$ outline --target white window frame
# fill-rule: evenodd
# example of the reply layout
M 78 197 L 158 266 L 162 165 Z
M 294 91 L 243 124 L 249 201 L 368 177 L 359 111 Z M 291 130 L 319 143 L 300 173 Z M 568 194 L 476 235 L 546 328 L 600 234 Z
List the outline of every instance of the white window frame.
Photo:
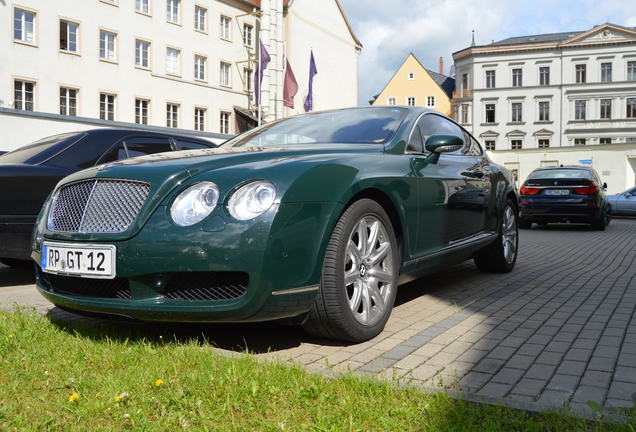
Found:
M 229 17 L 225 15 L 220 15 L 220 21 L 219 34 L 220 38 L 227 41 L 231 41 L 231 25 L 232 19 Z
M 144 15 L 151 15 L 150 2 L 152 0 L 135 0 L 135 11 Z M 144 4 L 145 6 L 145 11 L 144 8 Z
M 244 90 L 249 92 L 253 91 L 253 87 L 254 73 L 253 69 L 248 68 L 244 68 L 243 70 Z
M 198 106 L 195 106 L 194 111 L 194 130 L 199 131 L 205 131 L 206 123 L 207 112 L 207 108 Z
M 79 89 L 71 87 L 60 86 L 59 91 L 59 95 L 60 99 L 59 104 L 59 114 L 67 116 L 77 116 L 78 108 L 78 97 Z M 71 107 L 71 100 L 74 99 L 74 107 Z M 75 92 L 74 93 L 71 98 L 71 92 Z
M 165 66 L 166 74 L 169 75 L 180 76 L 181 72 L 181 66 L 180 62 L 181 58 L 181 50 L 177 48 L 173 47 L 166 47 L 166 62 Z M 176 52 L 176 61 L 174 61 L 172 54 Z M 174 68 L 176 64 L 176 69 Z
M 253 45 L 253 31 L 254 27 L 252 24 L 244 23 L 243 28 L 243 42 L 244 46 L 252 47 Z
M 32 80 L 17 78 L 13 80 L 13 95 L 14 99 L 13 106 L 15 109 L 29 111 L 35 111 L 36 103 L 36 87 L 37 83 Z M 20 83 L 20 98 L 19 100 L 15 98 L 15 89 L 16 83 Z M 31 84 L 31 92 L 27 91 L 26 84 Z M 29 93 L 31 96 L 31 101 L 28 100 Z M 28 108 L 30 103 L 30 109 Z
M 406 105 L 409 106 L 416 106 L 417 101 L 416 97 L 412 96 L 408 96 L 406 99 Z M 411 101 L 412 99 L 413 103 L 411 105 Z
M 201 81 L 207 81 L 207 57 L 203 55 L 199 54 L 194 54 L 194 79 Z
M 146 69 L 150 69 L 150 52 L 151 42 L 147 40 L 136 38 L 135 41 L 135 66 L 139 68 Z M 139 47 L 145 47 L 145 50 Z M 145 53 L 145 58 L 143 57 Z M 145 64 L 143 63 L 145 59 Z
M 36 32 L 37 28 L 37 13 L 36 11 L 20 7 L 13 7 L 13 39 L 15 42 L 33 45 L 37 45 L 37 36 Z M 20 28 L 20 37 L 16 38 L 16 31 L 17 29 L 16 24 L 19 22 Z M 27 21 L 27 16 L 31 15 L 31 22 Z M 16 17 L 16 13 L 21 13 L 20 18 Z
M 115 121 L 116 117 L 116 94 L 112 93 L 104 92 L 100 92 L 99 99 L 99 115 L 101 120 Z
M 537 102 L 537 118 L 539 122 L 548 122 L 552 121 L 551 118 L 552 114 L 551 109 L 551 101 L 549 100 L 540 100 L 538 101 Z M 547 103 L 547 119 L 542 119 L 541 116 L 542 114 L 541 107 L 543 103 Z
M 150 113 L 150 99 L 142 98 L 135 98 L 135 124 L 142 124 L 147 125 L 149 121 Z
M 61 24 L 66 24 L 65 28 L 66 36 L 66 41 L 67 45 L 66 48 L 59 47 L 60 51 L 65 53 L 78 54 L 80 49 L 79 44 L 79 23 L 67 19 L 61 18 L 59 21 L 59 28 L 60 32 L 62 31 Z M 73 34 L 70 30 L 70 26 L 75 26 L 75 31 Z M 76 49 L 70 49 L 72 43 L 74 43 Z M 74 39 L 75 40 L 71 41 L 71 35 L 74 34 Z
M 230 134 L 231 132 L 230 123 L 231 125 L 231 113 L 227 111 L 221 111 L 219 117 L 220 125 L 219 127 L 220 133 L 225 134 Z
M 407 79 L 410 80 L 414 80 L 415 78 L 415 73 L 413 72 L 408 72 L 407 75 Z
M 117 33 L 109 30 L 103 29 L 99 29 L 99 56 L 100 60 L 115 63 L 117 62 Z
M 170 23 L 180 25 L 180 0 L 166 0 L 166 21 Z
M 435 108 L 436 104 L 436 100 L 435 96 L 426 96 L 426 106 L 429 108 Z
M 511 111 L 511 123 L 519 123 L 523 122 L 523 102 L 519 101 L 512 101 L 510 105 Z M 519 108 L 518 113 L 519 111 L 518 119 L 515 119 L 515 105 L 519 105 Z
M 396 98 L 388 98 L 387 103 L 387 105 L 393 106 L 396 105 Z
M 231 76 L 232 64 L 226 61 L 221 60 L 219 68 L 219 84 L 224 87 L 232 87 L 232 78 Z
M 194 28 L 195 30 L 203 33 L 207 33 L 207 25 L 208 9 L 198 4 L 195 4 L 194 11 Z
M 166 102 L 166 127 L 174 128 L 178 128 L 179 120 L 179 112 L 180 104 L 172 102 Z

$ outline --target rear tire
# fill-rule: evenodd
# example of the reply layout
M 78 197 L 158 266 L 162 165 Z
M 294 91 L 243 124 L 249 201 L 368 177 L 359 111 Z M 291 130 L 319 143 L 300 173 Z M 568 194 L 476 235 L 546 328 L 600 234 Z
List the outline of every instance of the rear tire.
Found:
M 497 240 L 480 252 L 474 257 L 474 261 L 478 269 L 483 272 L 506 273 L 511 272 L 516 263 L 518 247 L 518 227 L 521 225 L 516 208 L 511 200 L 507 199 L 503 209 L 503 213 L 501 217 L 501 223 Z
M 303 326 L 305 330 L 316 336 L 353 342 L 362 342 L 377 336 L 383 329 L 391 313 L 395 301 L 399 271 L 401 264 L 398 243 L 390 219 L 382 207 L 375 201 L 368 199 L 362 199 L 352 204 L 341 216 L 334 229 L 326 250 L 322 269 L 320 290 L 309 313 L 308 319 Z
M 605 207 L 599 214 L 592 222 L 591 226 L 595 230 L 603 231 L 609 223 L 609 218 L 606 207 Z

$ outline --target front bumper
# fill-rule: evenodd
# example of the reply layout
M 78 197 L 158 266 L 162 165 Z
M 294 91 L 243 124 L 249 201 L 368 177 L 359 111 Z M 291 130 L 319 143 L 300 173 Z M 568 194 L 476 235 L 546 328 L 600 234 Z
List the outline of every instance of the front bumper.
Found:
M 117 281 L 125 284 L 128 290 L 125 295 L 110 295 L 97 288 L 102 283 L 94 279 L 85 279 L 86 292 L 65 288 L 64 277 L 51 277 L 39 267 L 41 255 L 37 249 L 31 254 L 36 264 L 36 284 L 42 295 L 58 306 L 81 311 L 122 316 L 149 321 L 210 322 L 235 322 L 262 321 L 297 316 L 308 311 L 318 290 L 324 250 L 339 211 L 340 203 L 299 203 L 295 204 L 280 204 L 252 221 L 238 222 L 225 213 L 224 208 L 218 208 L 202 223 L 189 227 L 177 227 L 172 223 L 165 206 L 158 207 L 140 232 L 128 239 L 103 241 L 116 246 Z M 222 278 L 237 274 L 244 275 L 244 293 L 215 300 L 208 295 L 191 295 L 196 287 L 185 287 L 190 294 L 183 296 L 173 296 L 168 286 L 174 278 L 186 278 L 194 276 Z M 100 244 L 99 238 L 91 234 L 90 240 L 78 234 L 70 238 L 68 234 L 58 236 L 46 230 L 41 220 L 39 226 L 45 241 Z
M 10 258 L 15 259 L 28 260 L 31 252 L 31 238 L 36 218 L 35 216 L 11 216 L 0 216 L 0 258 Z

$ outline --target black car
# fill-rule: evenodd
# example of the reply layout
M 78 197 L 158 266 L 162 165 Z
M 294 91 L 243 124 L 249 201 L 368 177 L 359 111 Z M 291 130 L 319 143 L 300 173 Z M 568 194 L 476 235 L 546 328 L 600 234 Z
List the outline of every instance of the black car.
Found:
M 133 130 L 115 129 L 97 129 L 88 131 L 67 133 L 48 137 L 0 156 L 0 262 L 10 266 L 27 265 L 30 258 L 30 240 L 36 218 L 45 200 L 60 180 L 66 176 L 82 169 L 127 158 L 149 154 L 191 149 L 212 148 L 215 144 L 206 140 L 183 136 Z
M 611 209 L 606 197 L 607 184 L 602 182 L 594 169 L 589 167 L 572 166 L 562 167 L 539 168 L 532 172 L 520 189 L 520 220 L 519 227 L 524 228 L 531 228 L 532 222 L 544 225 L 548 223 L 559 222 L 586 223 L 591 224 L 594 229 L 603 230 L 609 224 L 611 216 Z

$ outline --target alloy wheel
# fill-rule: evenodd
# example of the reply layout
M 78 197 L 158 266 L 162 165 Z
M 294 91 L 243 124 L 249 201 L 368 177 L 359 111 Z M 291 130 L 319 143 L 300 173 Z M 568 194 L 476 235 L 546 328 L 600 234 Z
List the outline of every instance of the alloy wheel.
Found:
M 504 257 L 508 264 L 512 263 L 517 252 L 517 238 L 518 234 L 517 229 L 517 222 L 515 216 L 514 210 L 511 206 L 507 206 L 504 211 L 504 214 L 502 220 L 502 240 Z

